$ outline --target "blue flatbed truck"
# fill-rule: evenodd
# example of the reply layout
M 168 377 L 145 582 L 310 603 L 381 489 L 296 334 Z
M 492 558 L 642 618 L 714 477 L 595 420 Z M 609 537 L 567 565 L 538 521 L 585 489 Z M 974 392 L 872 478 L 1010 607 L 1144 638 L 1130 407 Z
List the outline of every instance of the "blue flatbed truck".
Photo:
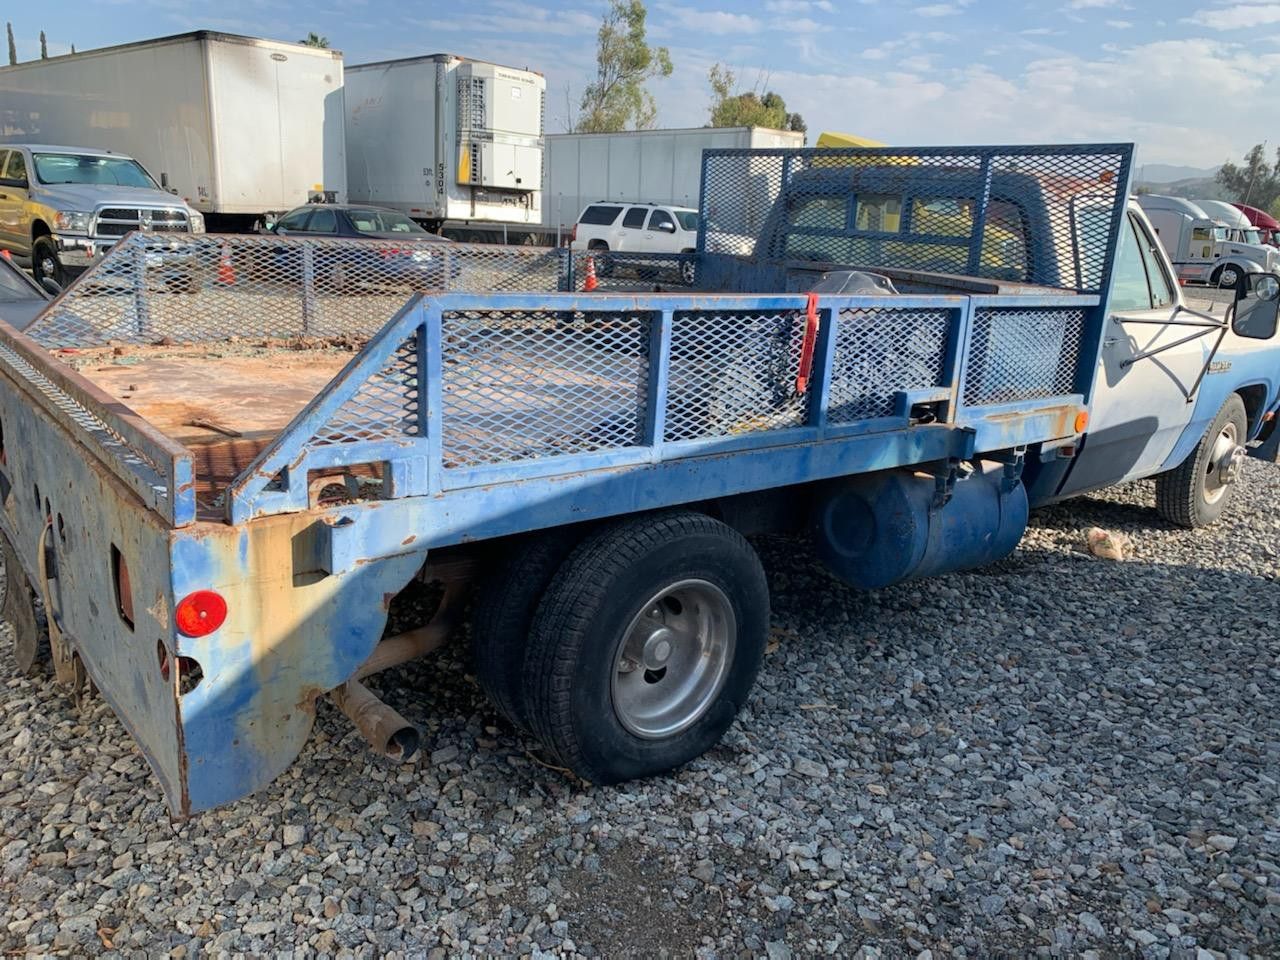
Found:
M 1186 312 L 1173 285 L 1165 304 L 1152 278 L 1168 268 L 1127 200 L 1131 145 L 707 152 L 698 254 L 692 256 L 694 287 L 657 292 L 672 257 L 612 265 L 604 289 L 583 293 L 588 263 L 570 251 L 435 244 L 452 291 L 415 291 L 377 260 L 405 256 L 404 244 L 368 242 L 353 262 L 350 242 L 314 237 L 129 236 L 22 331 L 0 323 L 0 522 L 18 667 L 39 670 L 44 659 L 76 696 L 97 688 L 138 742 L 177 816 L 232 802 L 268 784 L 295 759 L 312 728 L 317 699 L 330 695 L 377 751 L 395 759 L 416 750 L 418 733 L 361 680 L 438 648 L 455 624 L 464 587 L 478 586 L 471 635 L 477 675 L 499 710 L 581 777 L 603 784 L 658 773 L 697 757 L 719 739 L 748 695 L 765 648 L 769 614 L 765 575 L 744 533 L 807 527 L 833 573 L 863 588 L 975 566 L 1007 555 L 1023 535 L 1029 506 L 1138 475 L 1161 474 L 1163 508 L 1182 523 L 1208 523 L 1231 491 L 1240 456 L 1275 415 L 1275 327 L 1275 289 L 1249 285 L 1231 323 Z M 387 613 L 411 589 L 426 598 L 425 623 L 391 633 Z M 1180 391 L 1166 410 L 1165 389 L 1142 365 L 1163 369 Z M 1139 380 L 1143 396 L 1117 399 Z

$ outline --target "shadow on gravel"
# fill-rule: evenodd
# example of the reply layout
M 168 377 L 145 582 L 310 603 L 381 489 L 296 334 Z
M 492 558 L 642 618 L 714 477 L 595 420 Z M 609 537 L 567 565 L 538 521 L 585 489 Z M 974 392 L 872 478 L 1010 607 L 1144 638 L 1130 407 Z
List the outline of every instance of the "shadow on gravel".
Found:
M 87 938 L 67 942 L 71 955 L 99 954 L 100 929 L 147 956 L 186 946 L 188 955 L 275 954 L 302 942 L 408 956 L 457 956 L 484 936 L 489 953 L 563 949 L 569 938 L 583 955 L 686 957 L 706 945 L 721 955 L 855 955 L 864 944 L 889 956 L 1030 956 L 1196 956 L 1197 948 L 1266 956 L 1280 937 L 1280 594 L 1272 545 L 1244 535 L 1250 518 L 1232 514 L 1216 532 L 1147 538 L 1148 550 L 1166 550 L 1170 562 L 1097 560 L 1079 549 L 1085 527 L 1163 529 L 1149 509 L 1089 498 L 1041 511 L 1021 548 L 994 567 L 862 594 L 828 577 L 802 539 L 757 539 L 773 595 L 774 642 L 741 720 L 710 755 L 669 776 L 608 789 L 587 787 L 552 770 L 531 742 L 498 721 L 469 673 L 463 635 L 435 657 L 373 680 L 374 687 L 424 731 L 424 757 L 400 768 L 371 757 L 343 717 L 325 703 L 299 763 L 258 796 L 183 824 L 167 824 L 156 784 L 120 726 L 100 702 L 81 715 L 45 681 L 12 680 L 0 689 L 0 845 L 10 838 L 0 876 L 0 913 L 39 912 L 0 930 L 1 949 L 43 954 L 83 916 Z M 289 824 L 305 839 L 284 841 Z

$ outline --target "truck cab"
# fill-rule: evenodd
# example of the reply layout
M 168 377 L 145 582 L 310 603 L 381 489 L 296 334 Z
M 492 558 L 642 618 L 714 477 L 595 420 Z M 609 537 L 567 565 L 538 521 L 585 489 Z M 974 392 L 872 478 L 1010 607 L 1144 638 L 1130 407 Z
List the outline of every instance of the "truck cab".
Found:
M 1243 458 L 1272 425 L 1280 394 L 1280 339 L 1277 335 L 1274 308 L 1276 281 L 1270 273 L 1243 274 L 1235 301 L 1222 319 L 1188 309 L 1168 257 L 1156 238 L 1154 227 L 1138 204 L 1130 203 L 1117 249 L 1104 336 L 1087 431 L 1059 481 L 1044 479 L 1033 487 L 1032 502 L 1058 500 L 1132 480 L 1156 476 L 1158 506 L 1166 518 L 1186 526 L 1202 526 L 1217 518 L 1230 500 Z M 1270 309 L 1270 322 L 1262 317 Z
M 1179 282 L 1235 287 L 1244 275 L 1255 272 L 1280 272 L 1280 252 L 1264 244 L 1243 242 L 1231 238 L 1229 225 L 1221 219 L 1208 213 L 1198 204 L 1185 198 L 1147 194 L 1137 198 L 1175 269 Z
M 1132 480 L 1156 476 L 1160 511 L 1171 521 L 1192 527 L 1213 522 L 1230 500 L 1243 458 L 1270 427 L 1280 399 L 1280 341 L 1273 326 L 1256 321 L 1257 280 L 1276 268 L 1276 251 L 1226 240 L 1226 227 L 1179 198 L 1149 206 L 1129 200 L 1122 221 L 1112 273 L 1106 332 L 1099 346 L 1087 428 L 1078 443 L 1029 452 L 1026 479 L 1031 505 L 1044 504 Z M 1103 265 L 1078 254 L 1111 229 L 1112 208 L 1077 200 L 1070 205 L 1071 230 L 1062 230 L 1063 211 L 1043 179 L 1014 171 L 994 172 L 986 179 L 975 169 L 891 165 L 845 168 L 834 162 L 791 174 L 774 205 L 754 251 L 758 265 L 779 264 L 786 274 L 768 279 L 791 290 L 808 290 L 816 277 L 843 267 L 885 275 L 904 294 L 982 290 L 1002 296 L 1085 288 L 1103 274 Z M 1197 267 L 1235 288 L 1254 320 L 1245 326 L 1233 322 L 1240 308 L 1234 305 L 1225 319 L 1196 312 L 1185 304 L 1180 282 L 1190 264 L 1178 270 L 1161 245 L 1160 223 L 1189 255 L 1194 241 Z M 1048 357 L 1064 332 L 1054 330 L 1043 346 Z

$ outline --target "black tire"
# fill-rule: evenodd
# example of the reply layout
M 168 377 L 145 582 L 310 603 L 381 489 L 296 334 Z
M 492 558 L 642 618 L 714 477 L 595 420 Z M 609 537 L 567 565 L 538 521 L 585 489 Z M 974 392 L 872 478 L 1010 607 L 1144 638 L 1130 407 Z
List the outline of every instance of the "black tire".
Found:
M 536 609 L 558 569 L 580 539 L 582 534 L 574 528 L 559 528 L 527 536 L 513 543 L 504 543 L 502 558 L 493 565 L 481 581 L 472 618 L 471 643 L 472 660 L 477 680 L 496 708 L 511 724 L 527 733 L 530 729 L 523 691 L 523 675 L 529 634 Z
M 1239 266 L 1232 264 L 1225 264 L 1218 267 L 1211 275 L 1210 282 L 1212 286 L 1224 289 L 1238 290 L 1243 280 L 1243 271 Z M 1229 271 L 1233 278 L 1224 287 L 1223 282 L 1224 275 Z
M 51 236 L 46 235 L 36 238 L 32 248 L 32 259 L 31 272 L 38 285 L 46 276 L 65 289 L 68 281 L 68 274 L 61 262 L 56 243 Z
M 1230 430 L 1233 434 L 1234 444 L 1243 446 L 1247 435 L 1247 419 L 1244 404 L 1239 395 L 1233 393 L 1222 406 L 1210 427 L 1189 456 L 1179 466 L 1156 477 L 1156 498 L 1158 511 L 1166 520 L 1184 527 L 1199 528 L 1215 522 L 1230 502 L 1237 488 L 1234 477 L 1218 488 L 1216 497 L 1210 483 L 1211 474 L 1216 471 L 1214 449 Z
M 10 625 L 14 634 L 13 662 L 18 673 L 27 676 L 36 676 L 42 673 L 51 661 L 50 639 L 43 618 L 37 611 L 34 592 L 16 557 L 14 550 L 6 535 L 0 532 L 0 554 L 3 558 L 5 583 L 2 616 Z
M 533 732 L 575 775 L 597 784 L 615 783 L 665 772 L 698 757 L 718 742 L 744 703 L 759 669 L 766 643 L 769 618 L 767 583 L 758 557 L 744 538 L 731 528 L 701 513 L 680 512 L 646 516 L 614 524 L 583 541 L 559 570 L 535 616 L 526 657 L 524 693 Z M 666 736 L 639 737 L 624 725 L 613 694 L 621 646 L 650 599 L 687 581 L 712 585 L 733 612 L 734 638 L 715 687 L 700 710 L 689 714 L 688 725 Z M 650 672 L 639 674 L 651 684 Z

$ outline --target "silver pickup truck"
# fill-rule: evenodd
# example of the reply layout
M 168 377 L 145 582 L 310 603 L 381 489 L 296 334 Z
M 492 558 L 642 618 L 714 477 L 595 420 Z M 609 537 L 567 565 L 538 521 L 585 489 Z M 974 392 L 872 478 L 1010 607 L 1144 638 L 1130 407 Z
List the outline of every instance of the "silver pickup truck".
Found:
M 139 162 L 121 154 L 79 147 L 18 144 L 0 145 L 0 248 L 29 263 L 38 282 L 48 278 L 62 287 L 74 273 L 97 262 L 107 250 L 129 232 L 204 233 L 204 217 L 179 198 L 163 190 Z

